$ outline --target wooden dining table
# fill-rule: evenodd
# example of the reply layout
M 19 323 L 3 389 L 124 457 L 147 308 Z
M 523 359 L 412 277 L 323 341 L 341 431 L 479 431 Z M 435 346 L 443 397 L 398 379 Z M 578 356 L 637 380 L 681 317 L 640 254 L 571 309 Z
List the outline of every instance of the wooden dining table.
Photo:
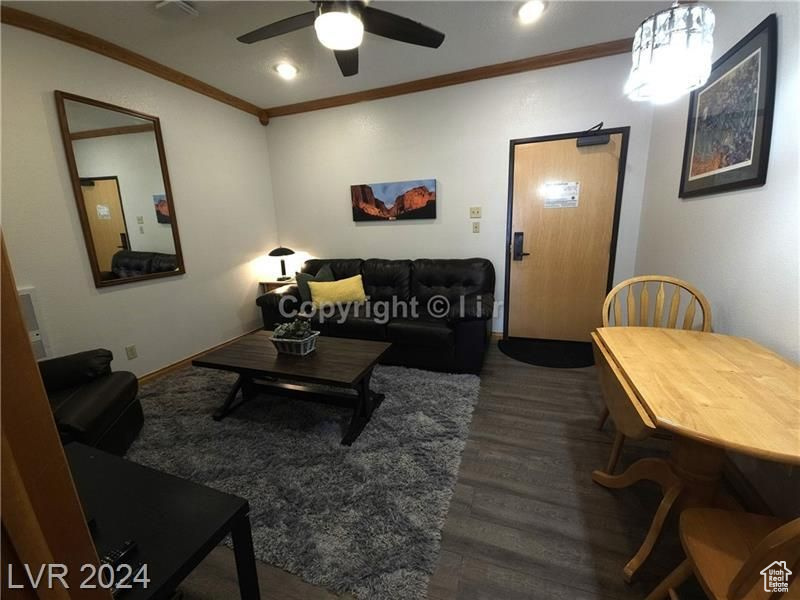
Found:
M 670 511 L 701 506 L 713 506 L 717 500 L 726 451 L 791 465 L 800 465 L 800 367 L 750 339 L 713 333 L 649 327 L 602 327 L 592 333 L 594 352 L 605 401 L 619 431 L 628 437 L 642 439 L 660 430 L 672 434 L 670 458 L 644 458 L 634 463 L 619 476 L 596 470 L 592 476 L 596 483 L 609 488 L 626 488 L 640 481 L 653 481 L 661 486 L 663 497 L 640 549 L 623 569 L 624 578 L 629 581 L 651 552 Z

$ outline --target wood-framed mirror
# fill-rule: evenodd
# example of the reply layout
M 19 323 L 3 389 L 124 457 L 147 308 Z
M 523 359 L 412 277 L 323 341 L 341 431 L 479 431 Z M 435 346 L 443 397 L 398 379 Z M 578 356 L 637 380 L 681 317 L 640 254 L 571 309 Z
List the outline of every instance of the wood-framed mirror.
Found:
M 96 287 L 104 287 L 184 274 L 185 270 L 159 118 L 96 100 L 61 91 L 55 91 L 56 106 L 73 189 L 91 267 Z

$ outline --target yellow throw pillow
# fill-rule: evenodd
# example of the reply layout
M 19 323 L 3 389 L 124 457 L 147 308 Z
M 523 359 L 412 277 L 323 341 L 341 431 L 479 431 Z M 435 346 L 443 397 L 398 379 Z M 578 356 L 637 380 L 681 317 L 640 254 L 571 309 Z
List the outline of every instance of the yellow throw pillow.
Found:
M 314 305 L 318 307 L 323 305 L 338 304 L 344 304 L 354 302 L 365 302 L 366 298 L 361 275 L 357 275 L 352 277 L 331 282 L 323 282 L 309 281 L 308 283 Z

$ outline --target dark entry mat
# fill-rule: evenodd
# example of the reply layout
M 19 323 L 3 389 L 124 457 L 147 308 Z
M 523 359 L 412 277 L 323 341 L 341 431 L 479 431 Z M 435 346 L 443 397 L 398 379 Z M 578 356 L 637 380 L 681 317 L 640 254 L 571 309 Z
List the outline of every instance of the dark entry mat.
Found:
M 566 341 L 513 338 L 498 341 L 498 348 L 510 358 L 534 365 L 555 368 L 576 368 L 592 366 L 594 361 L 591 343 Z

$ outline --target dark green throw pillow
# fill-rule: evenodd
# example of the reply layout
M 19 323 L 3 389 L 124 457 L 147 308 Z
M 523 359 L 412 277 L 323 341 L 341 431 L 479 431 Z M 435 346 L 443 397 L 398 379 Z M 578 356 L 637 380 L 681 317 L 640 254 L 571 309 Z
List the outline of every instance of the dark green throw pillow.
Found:
M 331 282 L 335 281 L 332 271 L 329 265 L 325 265 L 317 272 L 316 276 L 310 274 L 297 272 L 295 277 L 302 303 L 303 302 L 310 302 L 312 299 L 308 281 L 323 282 Z

